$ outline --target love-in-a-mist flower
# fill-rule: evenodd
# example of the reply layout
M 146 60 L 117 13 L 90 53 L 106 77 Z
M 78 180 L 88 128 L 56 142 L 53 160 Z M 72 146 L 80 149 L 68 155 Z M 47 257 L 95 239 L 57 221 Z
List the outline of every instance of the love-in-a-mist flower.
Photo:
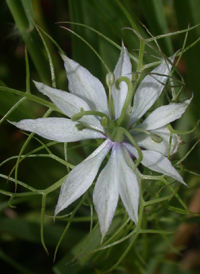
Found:
M 181 117 L 191 100 L 180 103 L 173 103 L 159 107 L 152 112 L 145 118 L 143 116 L 155 102 L 161 94 L 168 78 L 171 68 L 171 62 L 165 60 L 147 76 L 143 80 L 136 89 L 136 83 L 132 83 L 132 67 L 127 50 L 123 44 L 120 56 L 113 74 L 108 73 L 106 80 L 109 90 L 108 100 L 102 83 L 87 70 L 78 63 L 62 55 L 69 83 L 69 93 L 37 82 L 35 84 L 38 90 L 49 97 L 54 104 L 69 118 L 43 118 L 32 120 L 23 120 L 13 124 L 21 129 L 36 133 L 45 138 L 60 142 L 74 142 L 87 139 L 104 139 L 101 145 L 88 157 L 71 171 L 63 182 L 55 211 L 56 215 L 85 193 L 94 181 L 101 165 L 107 154 L 111 151 L 109 160 L 97 178 L 93 194 L 93 200 L 99 221 L 102 238 L 107 232 L 112 220 L 120 197 L 131 220 L 137 224 L 140 190 L 139 186 L 140 180 L 140 174 L 137 168 L 140 163 L 152 170 L 173 178 L 185 184 L 181 176 L 172 165 L 167 156 L 169 148 L 170 132 L 166 125 Z M 176 152 L 180 143 L 180 138 L 174 133 L 171 140 L 170 156 Z

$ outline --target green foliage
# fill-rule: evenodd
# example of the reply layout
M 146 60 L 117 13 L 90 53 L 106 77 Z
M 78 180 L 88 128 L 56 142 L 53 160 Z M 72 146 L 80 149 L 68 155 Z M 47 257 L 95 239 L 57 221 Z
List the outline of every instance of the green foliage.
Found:
M 169 253 L 181 254 L 181 247 L 174 247 L 172 239 L 181 223 L 200 223 L 199 214 L 189 211 L 188 204 L 198 187 L 199 159 L 199 141 L 195 139 L 200 135 L 198 123 L 200 98 L 199 93 L 199 62 L 200 44 L 195 42 L 199 39 L 200 31 L 198 25 L 200 21 L 198 10 L 200 1 L 174 1 L 174 7 L 172 1 L 90 0 L 32 1 L 20 0 L 15 2 L 6 0 L 9 10 L 3 10 L 0 24 L 5 27 L 10 22 L 15 23 L 20 34 L 20 42 L 9 39 L 9 28 L 3 35 L 0 55 L 3 61 L 0 65 L 1 78 L 0 95 L 0 211 L 0 239 L 1 243 L 0 256 L 2 273 L 68 273 L 108 273 L 167 273 L 194 274 L 199 272 L 194 269 L 182 270 L 179 263 L 168 258 Z M 180 58 L 185 50 L 183 57 L 177 65 L 182 72 L 179 76 L 176 66 L 173 73 L 180 79 L 174 82 L 174 89 L 166 88 L 166 94 L 159 103 L 174 100 L 189 98 L 194 93 L 192 105 L 181 121 L 173 125 L 170 132 L 182 134 L 183 144 L 179 154 L 174 156 L 173 163 L 185 176 L 189 189 L 168 178 L 143 170 L 141 189 L 143 193 L 140 202 L 139 223 L 137 227 L 130 221 L 120 202 L 108 234 L 102 243 L 96 214 L 91 199 L 92 188 L 65 211 L 66 215 L 60 216 L 54 221 L 54 209 L 56 204 L 60 186 L 70 170 L 92 152 L 97 145 L 96 141 L 85 141 L 65 146 L 38 138 L 32 133 L 27 137 L 6 121 L 27 118 L 45 117 L 53 115 L 62 115 L 56 107 L 33 88 L 31 79 L 37 79 L 50 85 L 67 90 L 67 84 L 63 66 L 58 52 L 62 51 L 77 61 L 105 83 L 105 75 L 107 71 L 112 71 L 118 57 L 122 38 L 129 51 L 136 77 L 140 80 L 148 73 L 149 69 L 160 62 L 158 57 L 169 56 L 181 48 L 184 49 L 177 54 Z M 182 75 L 186 76 L 186 91 L 181 92 Z M 10 11 L 14 19 L 8 16 Z M 53 24 L 64 20 L 64 23 Z M 19 51 L 23 51 L 22 58 Z M 187 29 L 189 22 L 191 28 Z

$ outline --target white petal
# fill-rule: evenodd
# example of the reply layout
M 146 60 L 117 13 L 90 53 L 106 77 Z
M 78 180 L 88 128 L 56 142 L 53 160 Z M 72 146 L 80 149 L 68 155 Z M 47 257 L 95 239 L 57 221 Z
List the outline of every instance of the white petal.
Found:
M 73 142 L 88 139 L 105 138 L 105 136 L 99 132 L 88 129 L 78 130 L 76 126 L 77 122 L 74 122 L 69 119 L 65 118 L 40 118 L 38 119 L 28 119 L 22 120 L 19 122 L 10 122 L 14 125 L 22 130 L 27 130 L 25 131 L 33 132 L 47 139 L 56 141 L 61 142 Z
M 34 81 L 35 84 L 38 90 L 45 95 L 47 95 L 56 106 L 66 115 L 71 118 L 73 115 L 80 112 L 82 107 L 85 111 L 87 111 L 91 110 L 87 103 L 82 99 L 75 95 L 58 89 L 55 89 L 41 83 Z M 102 130 L 102 127 L 100 122 L 96 117 L 92 116 L 85 116 L 79 121 L 82 121 L 86 123 L 94 126 Z
M 62 210 L 66 208 L 86 192 L 93 182 L 96 176 L 100 166 L 102 162 L 111 148 L 112 144 L 109 140 L 106 140 L 102 145 L 97 148 L 92 154 L 81 163 L 74 168 L 69 174 L 64 182 L 63 182 L 55 211 L 55 215 L 56 215 Z
M 119 144 L 117 151 L 118 163 L 119 171 L 118 169 L 119 179 L 119 193 L 123 203 L 130 218 L 132 220 L 136 223 L 137 223 L 138 219 L 138 215 L 139 195 L 139 188 L 136 174 L 133 171 L 127 163 L 125 158 L 123 154 L 126 153 L 128 154 L 126 150 L 126 152 L 122 152 L 122 148 Z M 126 158 L 129 157 L 130 159 L 130 156 L 126 154 Z M 130 161 L 132 161 L 131 158 Z
M 192 98 L 189 100 L 187 100 L 183 103 L 175 103 L 168 105 L 162 106 L 156 109 L 145 119 L 143 123 L 141 123 L 138 127 L 146 130 L 150 130 L 157 129 L 166 125 L 180 118 L 190 103 L 192 99 Z
M 93 198 L 94 203 L 96 211 L 98 216 L 102 238 L 105 236 L 109 228 L 115 212 L 117 206 L 119 194 L 118 187 L 118 163 L 116 150 L 114 145 L 112 149 L 112 151 L 111 155 L 107 164 L 100 174 L 97 181 L 94 189 Z
M 131 75 L 132 70 L 132 66 L 130 60 L 130 56 L 129 58 L 128 52 L 123 43 L 119 59 L 113 73 L 115 77 L 115 81 L 116 80 L 122 76 L 125 76 L 130 79 L 132 78 L 132 73 Z M 114 84 L 112 90 L 112 94 L 115 112 L 115 119 L 119 118 L 124 104 L 125 100 L 127 96 L 127 85 L 125 82 L 121 82 L 120 85 L 120 90 L 117 90 Z
M 156 151 L 161 153 L 164 155 L 168 155 L 169 144 L 170 140 L 170 132 L 168 128 L 166 127 L 164 127 L 159 129 L 150 131 L 151 134 L 159 136 L 163 139 L 163 141 L 159 143 L 154 141 L 151 137 L 144 133 L 142 133 L 134 134 L 133 136 L 135 140 L 139 146 L 144 148 L 150 150 Z M 172 136 L 171 145 L 170 155 L 171 155 L 177 152 L 179 146 L 182 141 L 181 139 L 177 134 L 173 134 Z
M 86 69 L 76 62 L 70 59 L 66 56 L 65 55 L 61 55 L 62 59 L 63 58 L 69 84 L 69 88 L 70 92 L 78 96 L 88 103 L 88 104 L 92 110 L 95 110 L 100 111 L 108 115 L 109 115 L 107 100 L 106 94 L 103 86 L 101 82 L 95 77 Z
M 143 150 L 142 153 L 143 153 L 143 157 L 142 164 L 152 170 L 160 173 L 173 178 L 176 180 L 177 180 L 186 185 L 186 184 L 181 176 L 172 165 L 171 163 L 166 157 L 159 153 L 154 151 L 148 150 Z M 123 145 L 127 148 L 129 152 L 135 156 L 136 158 L 138 157 L 138 153 L 136 149 L 131 145 L 127 143 L 123 143 Z
M 147 111 L 155 102 L 158 99 L 162 92 L 167 80 L 170 73 L 171 67 L 172 67 L 170 63 L 165 60 L 163 60 L 161 64 L 156 68 L 148 75 L 143 79 L 138 88 L 134 96 L 133 111 L 133 112 L 130 119 L 130 125 L 132 125 L 142 117 Z M 174 56 L 169 59 L 173 62 Z

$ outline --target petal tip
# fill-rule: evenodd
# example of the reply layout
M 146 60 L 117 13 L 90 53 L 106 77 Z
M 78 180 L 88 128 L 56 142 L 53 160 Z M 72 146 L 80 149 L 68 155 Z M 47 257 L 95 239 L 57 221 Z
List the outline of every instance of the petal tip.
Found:
M 57 207 L 59 206 L 56 206 L 54 213 L 54 219 L 56 217 L 61 210 Z
M 182 177 L 183 176 L 180 176 L 181 178 L 179 181 L 188 188 L 189 188 L 188 184 L 186 183 L 185 182 Z
M 122 40 L 122 48 L 125 49 L 126 49 L 123 39 Z
M 44 84 L 40 82 L 38 82 L 34 80 L 33 81 L 33 82 L 38 90 L 41 91 L 41 89 L 43 89 Z
M 72 60 L 68 57 L 67 56 L 67 55 L 60 53 L 60 55 L 61 57 L 64 62 L 64 63 L 68 63 L 69 60 Z
M 17 126 L 15 125 L 19 122 L 15 122 L 8 120 L 7 120 L 9 123 L 15 126 Z

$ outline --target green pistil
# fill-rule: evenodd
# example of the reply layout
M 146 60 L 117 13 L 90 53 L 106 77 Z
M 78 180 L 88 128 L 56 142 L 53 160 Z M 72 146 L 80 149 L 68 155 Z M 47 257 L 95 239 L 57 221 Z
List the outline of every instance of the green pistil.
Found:
M 119 126 L 124 125 L 124 121 L 126 125 L 129 120 L 129 116 L 128 113 L 127 113 L 130 108 L 132 100 L 134 93 L 133 95 L 132 83 L 130 79 L 127 77 L 123 76 L 119 78 L 118 78 L 115 84 L 116 87 L 119 91 L 120 89 L 119 83 L 124 82 L 127 84 L 128 89 L 126 99 L 119 118 L 117 121 L 117 125 Z
M 108 107 L 111 119 L 114 119 L 115 116 L 114 109 L 113 101 L 112 96 L 112 87 L 114 83 L 115 79 L 114 74 L 110 72 L 108 74 L 107 72 L 106 79 L 106 83 L 108 87 L 109 91 L 108 103 Z
M 115 127 L 111 133 L 110 139 L 115 142 L 121 143 L 123 141 L 124 137 L 124 135 L 120 127 Z
M 163 139 L 161 136 L 154 134 L 153 134 L 146 130 L 139 128 L 132 128 L 134 129 L 130 130 L 130 132 L 136 131 L 144 133 L 148 135 L 149 137 L 150 135 L 150 138 L 154 141 L 158 143 L 160 143 L 164 140 Z

